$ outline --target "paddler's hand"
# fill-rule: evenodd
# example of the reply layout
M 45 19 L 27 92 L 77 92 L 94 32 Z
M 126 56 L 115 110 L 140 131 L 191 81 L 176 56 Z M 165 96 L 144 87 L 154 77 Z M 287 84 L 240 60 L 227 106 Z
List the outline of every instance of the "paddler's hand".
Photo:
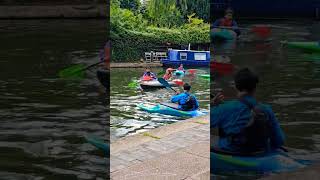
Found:
M 181 93 L 178 89 L 176 92 L 176 96 L 177 95 Z
M 220 93 L 217 93 L 215 97 L 211 100 L 211 103 L 214 105 L 212 106 L 216 106 L 220 104 L 224 101 L 224 94 L 223 96 L 222 92 L 218 92 Z

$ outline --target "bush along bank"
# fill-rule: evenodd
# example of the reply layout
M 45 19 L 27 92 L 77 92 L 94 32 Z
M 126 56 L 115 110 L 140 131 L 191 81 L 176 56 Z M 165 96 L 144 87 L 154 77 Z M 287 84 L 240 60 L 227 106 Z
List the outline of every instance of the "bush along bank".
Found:
M 155 17 L 151 18 L 150 12 L 152 8 L 147 6 L 155 5 L 153 1 L 162 1 L 160 0 L 150 0 L 148 5 L 139 8 L 139 5 L 134 6 L 134 10 L 129 8 L 121 8 L 121 2 L 114 0 L 111 3 L 111 21 L 110 19 L 111 31 L 110 35 L 112 42 L 112 62 L 136 62 L 143 58 L 145 52 L 157 49 L 160 47 L 177 47 L 190 44 L 210 44 L 210 28 L 209 24 L 205 22 L 205 20 L 198 18 L 196 12 L 186 16 L 179 16 L 180 20 L 176 20 L 173 22 L 164 23 L 166 18 L 170 18 L 170 16 L 166 17 L 161 16 L 159 11 L 159 17 Z M 164 12 L 166 15 L 171 13 L 173 14 L 179 14 L 179 9 L 175 9 L 171 8 L 170 12 Z M 160 17 L 161 21 L 157 21 Z

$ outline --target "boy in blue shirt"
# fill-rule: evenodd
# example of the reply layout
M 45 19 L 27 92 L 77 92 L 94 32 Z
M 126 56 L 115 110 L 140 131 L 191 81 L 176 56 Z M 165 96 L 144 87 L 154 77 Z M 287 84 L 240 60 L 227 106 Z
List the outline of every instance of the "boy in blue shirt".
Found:
M 256 88 L 256 84 L 259 82 L 258 77 L 247 68 L 241 70 L 234 76 L 235 85 L 238 91 L 238 98 L 239 99 L 227 102 L 223 102 L 223 97 L 222 93 L 218 93 L 212 100 L 212 105 L 210 121 L 211 121 L 211 128 L 219 128 L 219 139 L 214 148 L 222 151 L 223 152 L 228 152 L 232 154 L 250 154 L 258 152 L 267 152 L 281 148 L 284 143 L 284 135 L 276 118 L 270 106 L 258 103 L 255 98 Z
M 187 83 L 185 83 L 183 87 L 184 88 L 184 92 L 179 94 L 179 93 L 171 98 L 171 102 L 176 103 L 178 103 L 179 106 L 177 107 L 181 110 L 186 111 L 190 111 L 197 110 L 199 108 L 199 104 L 195 96 L 191 94 L 190 95 L 191 86 Z

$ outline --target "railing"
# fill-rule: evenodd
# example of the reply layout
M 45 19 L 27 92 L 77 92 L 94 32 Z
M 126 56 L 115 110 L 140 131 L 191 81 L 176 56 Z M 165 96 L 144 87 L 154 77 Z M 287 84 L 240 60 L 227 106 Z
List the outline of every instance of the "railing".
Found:
M 167 57 L 167 52 L 156 52 L 150 51 L 152 52 L 145 52 L 145 57 L 144 62 L 147 63 L 157 63 L 161 61 L 161 59 L 166 59 Z

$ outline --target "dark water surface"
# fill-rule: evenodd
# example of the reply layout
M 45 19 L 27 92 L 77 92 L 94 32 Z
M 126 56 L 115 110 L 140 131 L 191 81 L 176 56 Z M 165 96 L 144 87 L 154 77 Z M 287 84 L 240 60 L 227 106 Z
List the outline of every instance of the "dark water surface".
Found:
M 85 141 L 84 135 L 93 134 L 106 138 L 107 129 L 106 94 L 101 93 L 99 83 L 95 75 L 96 69 L 87 72 L 86 77 L 81 80 L 62 80 L 57 77 L 57 71 L 76 63 L 90 64 L 98 61 L 99 50 L 103 47 L 106 37 L 105 20 L 0 20 L 0 135 L 0 179 L 106 179 L 107 163 L 103 153 Z
M 284 40 L 291 41 L 317 41 L 320 23 L 306 20 L 300 21 L 278 21 L 238 22 L 243 27 L 248 27 L 254 24 L 269 24 L 279 26 L 285 28 L 272 28 L 272 33 L 266 42 L 253 41 L 254 38 L 244 35 L 241 40 L 242 42 L 223 44 L 215 44 L 215 55 L 226 55 L 230 57 L 231 61 L 237 68 L 248 67 L 259 73 L 260 81 L 257 91 L 257 97 L 259 101 L 267 103 L 271 105 L 286 135 L 286 145 L 291 149 L 290 153 L 294 155 L 308 155 L 320 152 L 320 125 L 319 121 L 320 111 L 320 55 L 306 53 L 299 50 L 291 49 L 281 45 L 280 42 Z M 214 81 L 214 92 L 223 90 L 227 98 L 235 98 L 235 91 L 233 87 L 232 74 L 225 76 L 217 76 Z
M 135 88 L 129 88 L 128 84 L 134 80 L 138 80 L 143 73 L 144 69 L 138 68 L 122 68 L 120 69 L 112 69 L 110 79 L 111 79 L 110 110 L 111 114 L 110 121 L 111 126 L 110 133 L 111 141 L 118 139 L 118 138 L 150 130 L 163 125 L 185 119 L 183 118 L 173 116 L 157 114 L 152 114 L 142 111 L 137 108 L 137 105 L 141 103 L 154 104 L 161 102 L 165 102 L 170 100 L 170 98 L 174 93 L 165 89 L 157 89 L 159 90 L 141 92 Z M 192 91 L 196 96 L 200 104 L 200 108 L 208 110 L 209 108 L 209 97 L 210 91 L 209 87 L 210 81 L 194 75 L 195 76 L 185 76 L 183 79 L 184 82 L 189 82 L 192 86 Z M 198 69 L 196 73 L 209 74 L 209 69 Z M 158 73 L 164 70 L 161 68 L 152 68 L 153 72 Z

